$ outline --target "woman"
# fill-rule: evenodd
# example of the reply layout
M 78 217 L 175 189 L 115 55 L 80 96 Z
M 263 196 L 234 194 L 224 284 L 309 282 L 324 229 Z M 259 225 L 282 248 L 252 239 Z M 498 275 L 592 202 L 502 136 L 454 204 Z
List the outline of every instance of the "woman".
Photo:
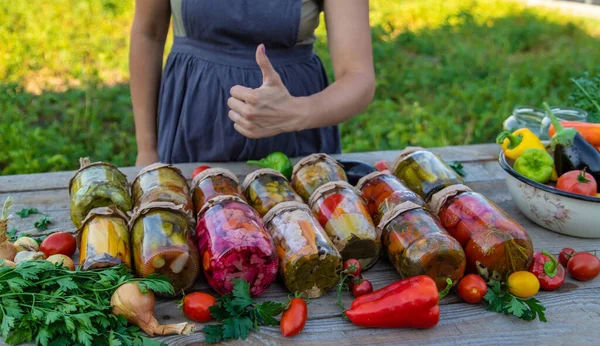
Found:
M 235 161 L 261 158 L 274 151 L 280 151 L 292 157 L 303 156 L 314 152 L 339 153 L 341 148 L 337 124 L 349 119 L 363 111 L 372 100 L 375 87 L 367 0 L 136 0 L 136 8 L 131 33 L 130 66 L 132 98 L 138 150 L 136 165 L 145 165 L 159 161 L 169 163 L 194 162 Z M 325 13 L 329 46 L 336 81 L 330 85 L 320 60 L 313 52 L 314 30 L 318 25 L 321 10 Z M 165 42 L 171 17 L 173 21 L 174 43 L 163 71 L 162 62 Z

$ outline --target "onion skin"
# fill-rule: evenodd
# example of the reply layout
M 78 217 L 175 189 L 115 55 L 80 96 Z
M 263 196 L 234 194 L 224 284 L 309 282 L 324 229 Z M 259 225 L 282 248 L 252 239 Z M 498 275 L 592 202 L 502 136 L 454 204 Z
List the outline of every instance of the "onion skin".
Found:
M 5 260 L 14 261 L 15 257 L 17 253 L 17 249 L 13 246 L 13 244 L 7 241 L 0 243 L 0 258 L 4 259 Z
M 6 266 L 11 267 L 16 267 L 16 265 L 13 261 L 7 260 L 3 260 L 2 264 L 0 264 L 0 267 Z
M 2 209 L 0 213 L 0 258 L 5 260 L 14 261 L 17 251 L 13 244 L 9 242 L 7 234 L 8 226 L 8 212 L 12 205 L 12 198 L 10 195 L 5 201 L 3 205 Z
M 30 260 L 45 260 L 46 258 L 45 254 L 42 252 L 24 251 L 20 251 L 22 252 L 18 252 L 13 261 L 17 264 Z
M 37 242 L 32 238 L 28 237 L 22 237 L 13 243 L 13 244 L 17 251 L 17 252 L 26 251 L 32 251 L 36 252 L 39 251 L 39 246 Z

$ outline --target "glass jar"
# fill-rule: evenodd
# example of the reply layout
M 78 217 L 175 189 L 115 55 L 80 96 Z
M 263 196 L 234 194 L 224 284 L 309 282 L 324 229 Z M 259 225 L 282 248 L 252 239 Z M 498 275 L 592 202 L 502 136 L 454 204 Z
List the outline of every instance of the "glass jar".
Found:
M 465 254 L 460 244 L 445 231 L 437 219 L 421 206 L 410 202 L 406 202 L 396 206 L 384 216 L 379 226 L 382 231 L 382 241 L 385 254 L 403 279 L 419 275 L 427 275 L 435 281 L 439 290 L 443 290 L 447 285 L 446 279 L 450 278 L 456 284 L 464 275 L 466 264 Z
M 168 164 L 156 163 L 142 169 L 132 183 L 132 194 L 134 206 L 138 207 L 151 202 L 169 202 L 178 205 L 183 205 L 186 211 L 193 211 L 193 203 L 191 198 L 188 184 L 186 179 L 178 168 Z
M 414 148 L 410 147 L 402 151 L 392 166 L 392 173 L 398 178 L 410 189 L 418 194 L 423 200 L 428 201 L 432 194 L 448 186 L 464 183 L 462 179 L 457 173 L 435 154 L 422 148 Z
M 238 179 L 232 172 L 226 169 L 218 168 L 211 168 L 206 170 L 205 170 L 195 176 L 192 182 L 192 196 L 195 209 L 195 214 L 196 216 L 208 200 L 218 196 L 236 196 L 245 201 L 245 198 Z
M 302 202 L 302 199 L 295 193 L 287 179 L 278 171 L 266 168 L 254 171 L 247 176 L 242 185 L 246 199 L 253 208 L 263 217 L 272 208 L 279 203 L 289 201 L 295 201 Z
M 134 262 L 137 275 L 143 277 L 156 273 L 166 276 L 174 287 L 176 295 L 192 287 L 199 273 L 199 257 L 192 239 L 193 218 L 191 212 L 187 211 L 183 205 L 177 205 L 166 202 L 151 202 L 134 210 L 130 223 Z
M 503 129 L 513 132 L 521 128 L 528 128 L 542 140 L 549 140 L 548 130 L 551 122 L 545 110 L 539 108 L 526 106 L 518 106 L 513 111 L 512 115 L 507 118 L 503 123 Z M 553 114 L 561 121 L 576 121 L 587 122 L 588 113 L 580 109 L 563 107 L 551 107 Z
M 399 179 L 389 173 L 379 172 L 374 172 L 359 180 L 356 187 L 361 193 L 364 198 L 367 202 L 367 208 L 372 218 L 375 225 L 378 225 L 385 213 L 391 210 L 397 205 L 409 201 L 421 206 L 425 205 L 422 198 L 402 184 Z
M 357 259 L 361 263 L 361 267 L 366 270 L 375 264 L 379 256 L 381 248 L 381 242 L 380 235 L 377 231 L 368 212 L 364 199 L 349 183 L 338 181 L 328 183 L 320 187 L 314 192 L 309 201 L 309 206 L 341 255 L 344 261 L 351 258 Z
M 278 267 L 278 259 L 272 239 L 265 229 L 259 214 L 238 196 L 218 196 L 208 201 L 199 212 L 196 233 L 205 276 L 210 286 L 218 293 L 224 295 L 232 292 L 234 278 L 240 278 L 250 283 L 250 295 L 257 296 L 267 290 L 276 278 Z
M 525 229 L 492 202 L 482 195 L 463 185 L 458 185 L 441 190 L 433 196 L 430 205 L 433 212 L 438 215 L 442 225 L 461 245 L 465 251 L 467 262 L 467 272 L 476 273 L 485 278 L 503 281 L 513 272 L 527 270 L 533 255 L 534 248 L 531 239 Z
M 279 266 L 281 275 L 288 290 L 293 293 L 298 292 L 309 298 L 317 298 L 333 289 L 339 281 L 338 273 L 342 267 L 342 260 L 341 256 L 319 223 L 314 217 L 310 209 L 305 204 L 297 202 L 282 202 L 270 210 L 264 218 L 265 224 L 275 243 L 280 265 Z
M 80 228 L 89 211 L 95 208 L 114 205 L 123 212 L 129 212 L 132 208 L 132 204 L 127 177 L 115 166 L 111 164 L 101 162 L 91 163 L 88 158 L 80 158 L 80 168 L 70 180 L 69 184 L 70 204 L 70 216 L 76 228 Z
M 131 269 L 131 253 L 129 232 L 128 225 L 128 217 L 115 206 L 112 205 L 108 207 L 95 208 L 90 211 L 87 216 L 82 222 L 82 225 L 77 234 L 80 255 L 79 266 L 80 270 L 87 270 L 110 267 L 123 264 Z
M 347 181 L 347 176 L 341 164 L 331 157 L 323 153 L 319 154 L 313 154 L 306 157 L 297 162 L 294 166 L 292 176 L 292 188 L 306 203 L 317 188 L 329 182 L 336 181 Z

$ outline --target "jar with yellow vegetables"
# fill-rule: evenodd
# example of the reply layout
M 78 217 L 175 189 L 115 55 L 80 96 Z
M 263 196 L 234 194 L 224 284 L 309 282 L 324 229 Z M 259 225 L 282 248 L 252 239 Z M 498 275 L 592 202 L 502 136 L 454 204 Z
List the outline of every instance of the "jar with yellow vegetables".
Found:
M 247 200 L 252 207 L 263 217 L 272 208 L 279 203 L 289 201 L 295 201 L 302 202 L 302 199 L 295 193 L 287 179 L 278 171 L 266 168 L 254 171 L 247 176 L 242 185 L 243 190 Z
M 341 164 L 331 157 L 325 154 L 320 153 L 310 155 L 305 157 L 296 163 L 293 168 L 292 179 L 292 187 L 299 196 L 306 202 L 317 188 L 329 182 L 336 181 L 347 181 L 347 176 Z
M 132 194 L 134 206 L 138 207 L 151 202 L 169 202 L 178 205 L 183 205 L 186 211 L 193 211 L 193 203 L 191 198 L 188 184 L 186 179 L 178 168 L 168 164 L 156 163 L 142 169 L 132 183 Z

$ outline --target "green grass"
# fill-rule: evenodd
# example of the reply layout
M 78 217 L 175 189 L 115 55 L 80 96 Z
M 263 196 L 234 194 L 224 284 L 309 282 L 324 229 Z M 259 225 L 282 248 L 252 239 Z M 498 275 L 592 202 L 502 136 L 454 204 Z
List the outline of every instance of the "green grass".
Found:
M 430 0 L 371 0 L 371 16 L 377 84 L 376 98 L 365 113 L 341 126 L 344 151 L 400 149 L 407 145 L 439 146 L 491 142 L 501 127 L 501 123 L 517 104 L 540 105 L 544 101 L 554 104 L 568 104 L 568 96 L 575 88 L 569 80 L 587 71 L 592 74 L 600 73 L 600 21 L 564 16 L 506 1 Z M 80 155 L 125 166 L 134 164 L 136 151 L 128 86 L 128 59 L 129 31 L 134 2 L 113 0 L 71 1 L 59 0 L 50 2 L 0 2 L 0 118 L 0 174 L 14 174 L 75 169 Z M 319 42 L 316 48 L 332 77 L 323 24 L 318 30 Z

